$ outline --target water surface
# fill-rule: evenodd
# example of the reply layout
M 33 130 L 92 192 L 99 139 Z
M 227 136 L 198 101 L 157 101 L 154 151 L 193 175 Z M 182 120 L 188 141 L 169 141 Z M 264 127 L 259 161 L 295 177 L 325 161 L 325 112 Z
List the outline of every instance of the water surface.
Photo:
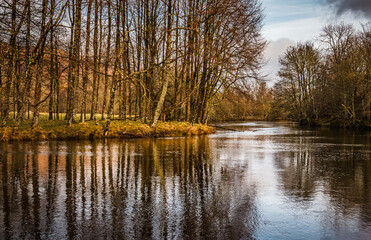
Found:
M 0 238 L 9 239 L 207 239 L 371 239 L 371 157 L 370 133 L 341 130 L 317 129 L 302 129 L 291 123 L 250 122 L 223 124 L 228 128 L 239 131 L 220 131 L 213 135 L 184 138 L 120 140 L 28 142 L 0 144 Z

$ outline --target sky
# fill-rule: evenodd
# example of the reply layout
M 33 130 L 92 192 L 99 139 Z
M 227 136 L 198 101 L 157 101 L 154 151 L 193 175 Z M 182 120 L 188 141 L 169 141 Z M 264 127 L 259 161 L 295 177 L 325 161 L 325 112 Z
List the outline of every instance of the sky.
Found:
M 287 47 L 294 45 L 298 42 L 304 42 L 310 40 L 315 41 L 324 26 L 331 24 L 343 22 L 353 24 L 356 29 L 361 29 L 363 24 L 371 23 L 371 0 L 261 0 L 265 16 L 263 31 L 263 35 L 269 43 L 265 51 L 265 60 L 267 63 L 262 72 L 267 75 L 271 85 L 277 77 L 277 72 L 279 68 L 278 59 L 285 51 Z

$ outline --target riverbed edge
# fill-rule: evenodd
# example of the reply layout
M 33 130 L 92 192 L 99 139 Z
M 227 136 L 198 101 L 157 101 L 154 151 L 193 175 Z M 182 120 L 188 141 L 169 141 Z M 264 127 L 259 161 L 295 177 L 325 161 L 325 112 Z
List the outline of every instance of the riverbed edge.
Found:
M 105 139 L 108 138 L 120 138 L 124 139 L 137 138 L 179 137 L 186 136 L 205 135 L 215 133 L 215 127 L 210 126 L 203 124 L 194 124 L 187 122 L 159 122 L 156 127 L 152 127 L 145 123 L 139 121 L 119 120 L 113 120 L 107 125 L 107 121 L 91 121 L 76 123 L 68 126 L 61 121 L 57 122 L 53 121 L 46 121 L 42 123 L 37 127 L 33 128 L 29 126 L 22 126 L 18 129 L 14 127 L 0 127 L 0 142 L 29 141 L 63 140 Z

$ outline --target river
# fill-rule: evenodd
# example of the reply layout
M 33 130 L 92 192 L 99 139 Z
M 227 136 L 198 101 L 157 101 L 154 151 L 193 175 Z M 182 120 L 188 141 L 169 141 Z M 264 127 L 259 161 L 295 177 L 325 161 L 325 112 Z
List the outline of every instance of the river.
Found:
M 224 123 L 224 127 L 238 131 L 219 131 L 215 134 L 205 136 L 176 138 L 116 140 L 25 142 L 9 143 L 0 143 L 0 239 L 202 239 L 371 239 L 371 133 L 346 130 L 314 129 L 303 129 L 292 123 L 248 122 L 244 123 Z

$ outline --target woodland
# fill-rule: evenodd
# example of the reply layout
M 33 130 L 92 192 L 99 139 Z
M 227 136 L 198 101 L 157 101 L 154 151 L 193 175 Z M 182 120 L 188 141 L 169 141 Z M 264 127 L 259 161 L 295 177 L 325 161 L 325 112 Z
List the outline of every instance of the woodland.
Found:
M 314 40 L 289 47 L 279 60 L 280 70 L 273 86 L 268 86 L 267 79 L 260 71 L 265 62 L 262 54 L 268 42 L 261 36 L 264 14 L 260 0 L 41 0 L 0 0 L 0 98 L 1 126 L 17 128 L 25 124 L 35 129 L 43 118 L 61 122 L 66 125 L 94 120 L 136 120 L 154 127 L 161 121 L 200 123 L 204 124 L 211 121 L 242 120 L 256 119 L 263 120 L 291 120 L 313 125 L 326 124 L 345 127 L 360 126 L 370 126 L 371 114 L 371 26 L 365 25 L 360 31 L 345 23 L 324 26 L 321 35 Z
M 155 0 L 151 1 L 99 0 L 22 0 L 2 1 L 0 16 L 0 49 L 1 122 L 2 126 L 8 126 L 10 117 L 14 119 L 16 126 L 20 126 L 25 118 L 32 118 L 32 127 L 39 125 L 40 114 L 47 112 L 49 119 L 65 119 L 68 125 L 80 121 L 103 119 L 137 119 L 155 126 L 159 120 L 184 121 L 198 123 L 206 123 L 211 107 L 211 100 L 223 89 L 258 76 L 257 71 L 261 65 L 262 52 L 266 43 L 260 34 L 263 17 L 261 5 L 257 0 L 225 0 L 211 1 L 189 0 Z
M 302 125 L 366 128 L 370 128 L 371 118 L 371 24 L 363 25 L 361 30 L 357 30 L 354 26 L 343 23 L 324 26 L 319 36 L 313 36 L 315 41 L 299 42 L 294 46 L 288 47 L 285 52 L 279 59 L 279 67 L 278 78 L 272 87 L 268 87 L 265 81 L 253 81 L 245 88 L 239 88 L 234 85 L 222 92 L 225 102 L 217 107 L 218 111 L 231 119 L 235 116 L 243 116 L 242 119 L 252 119 L 276 120 L 280 119 L 298 121 Z

